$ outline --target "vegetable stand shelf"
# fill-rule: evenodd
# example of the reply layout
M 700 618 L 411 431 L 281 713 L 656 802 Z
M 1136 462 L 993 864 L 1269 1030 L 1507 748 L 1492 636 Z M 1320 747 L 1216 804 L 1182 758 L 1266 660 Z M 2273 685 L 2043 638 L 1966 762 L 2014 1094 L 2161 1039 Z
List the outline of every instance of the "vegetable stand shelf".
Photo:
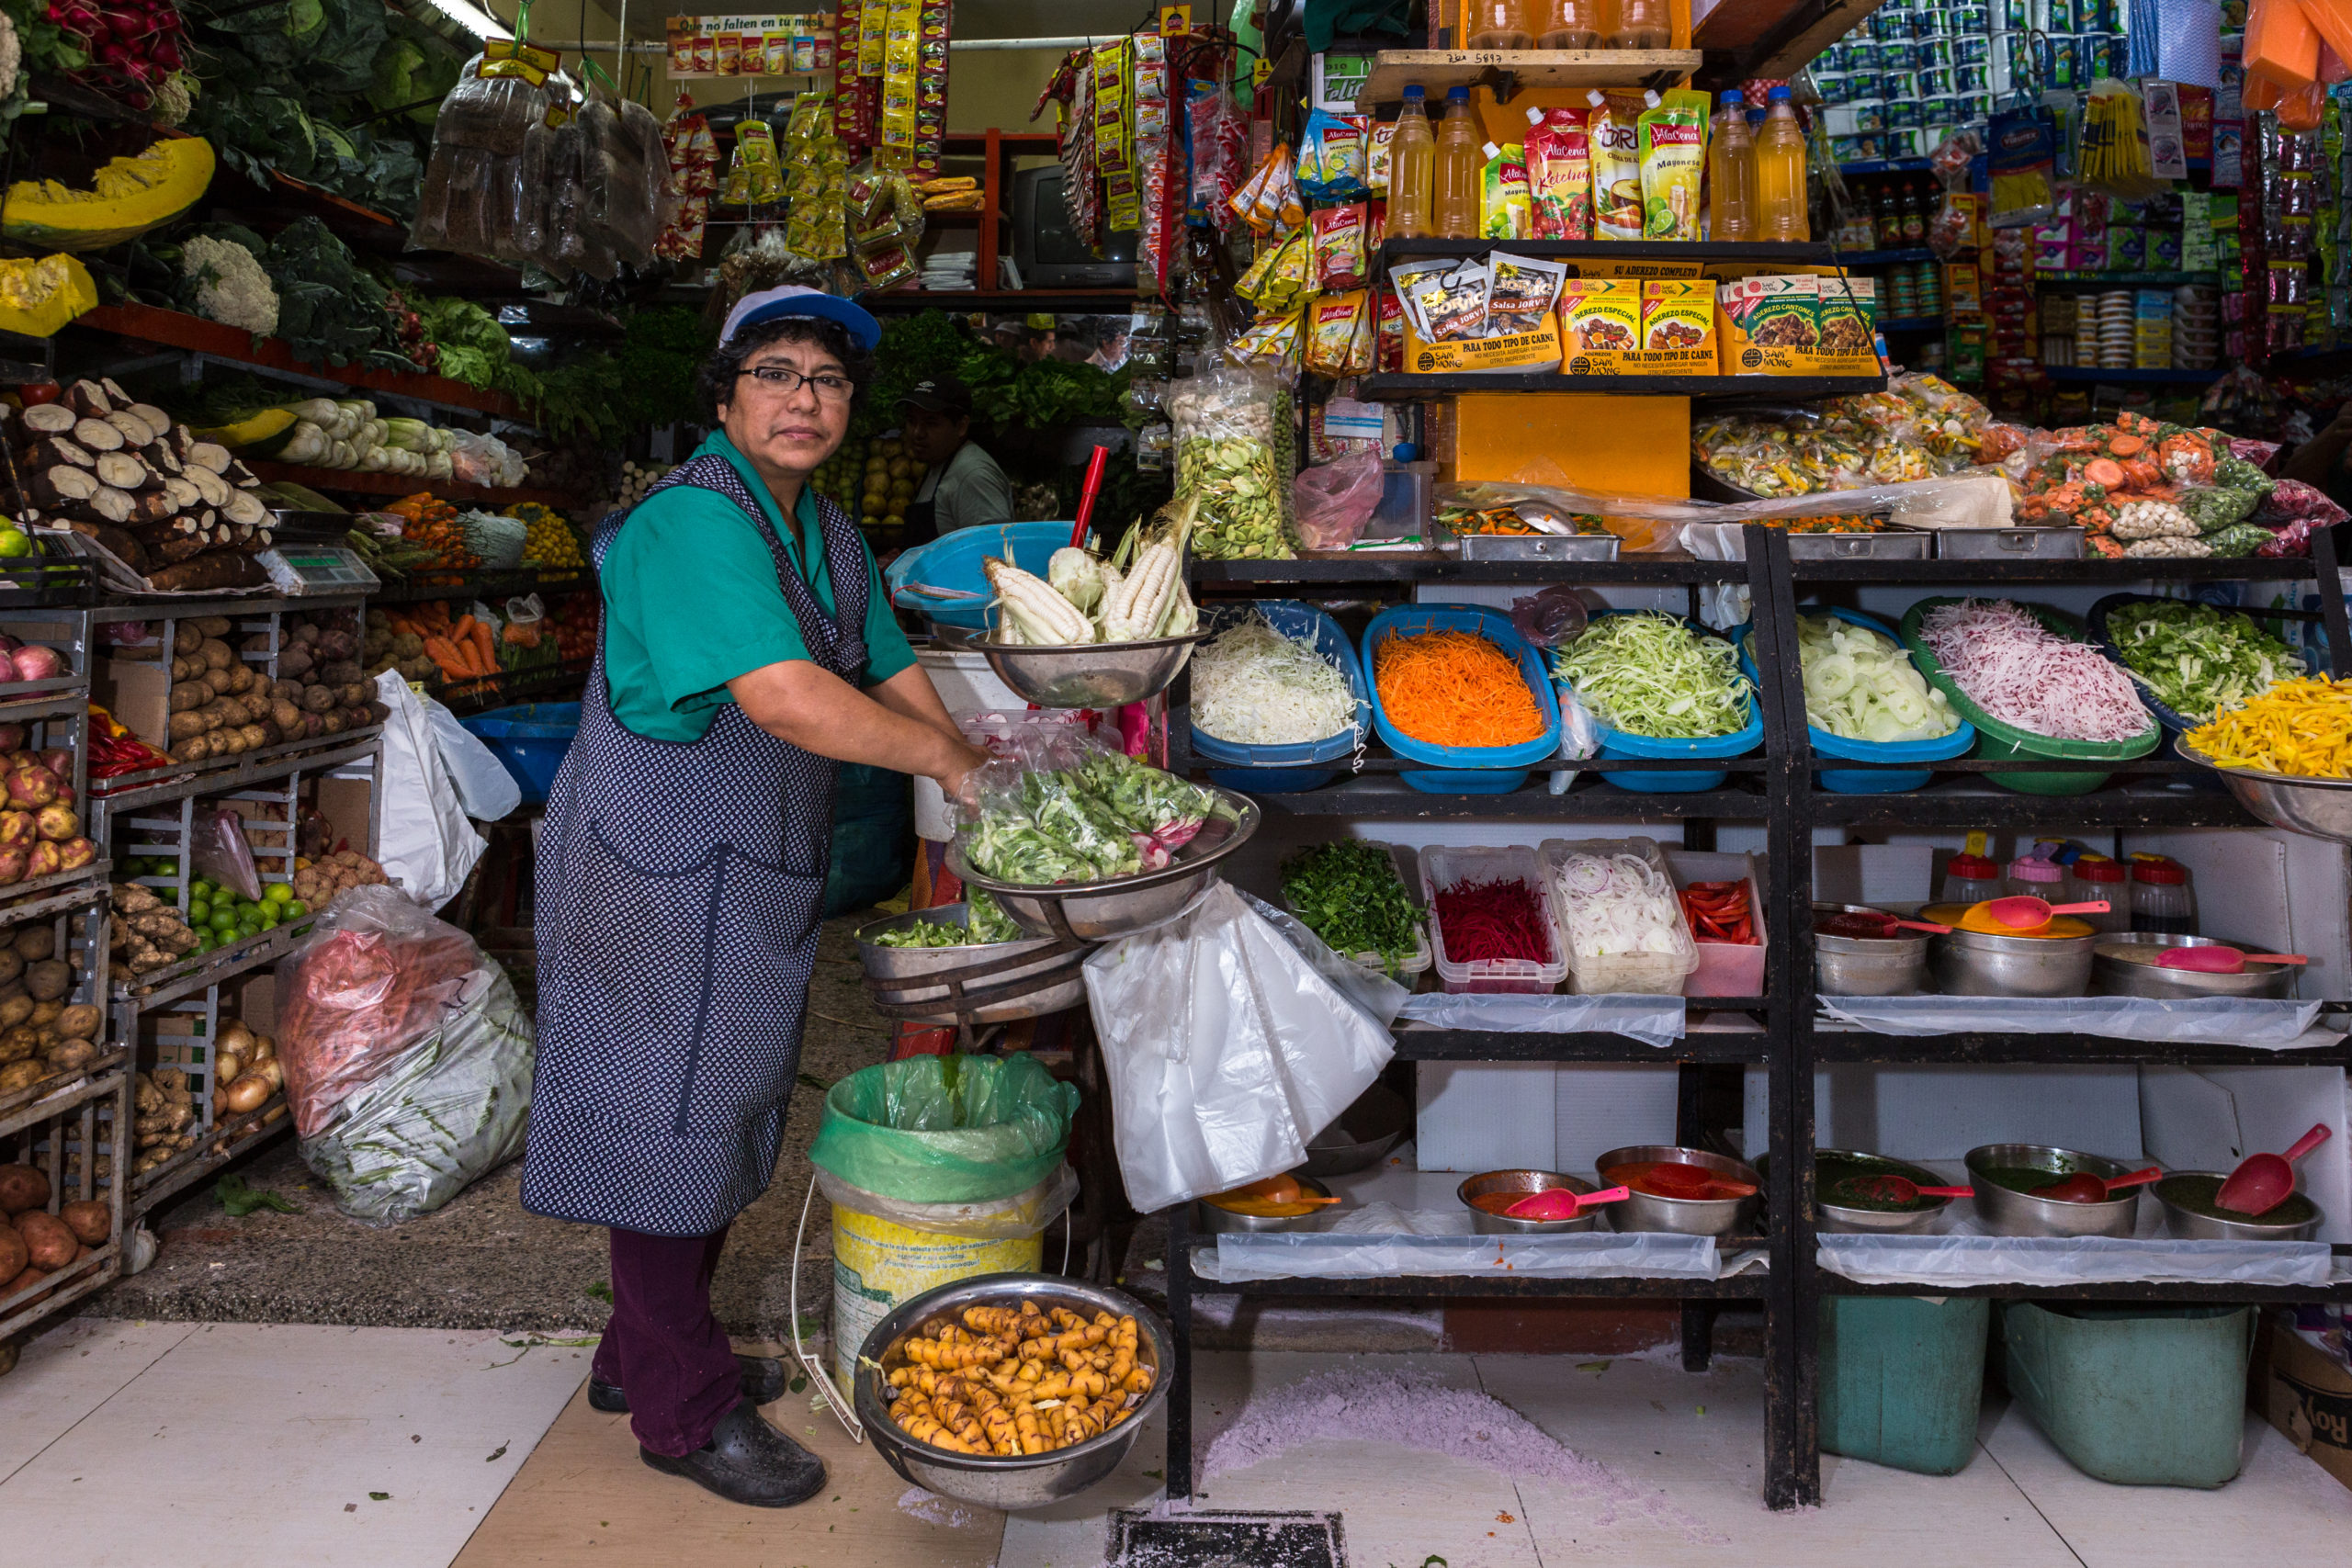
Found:
M 504 570 L 485 569 L 458 573 L 424 570 L 410 578 L 388 581 L 369 595 L 369 603 L 379 605 L 481 599 L 490 601 L 535 592 L 548 596 L 595 590 L 597 579 L 588 568 L 525 567 Z
M 474 485 L 452 479 L 431 479 L 380 471 L 322 468 L 257 458 L 248 464 L 256 476 L 266 481 L 288 481 L 322 491 L 337 491 L 357 494 L 407 496 L 425 490 L 445 500 L 479 502 L 500 507 L 533 502 L 560 508 L 577 505 L 582 498 L 571 492 L 533 487 L 498 488 Z
M 28 1164 L 43 1173 L 49 1191 L 45 1211 L 57 1215 L 70 1204 L 102 1205 L 103 1231 L 94 1223 L 98 1212 L 82 1208 L 62 1215 L 69 1224 L 77 1219 L 89 1227 L 72 1234 L 90 1253 L 50 1272 L 50 1276 L 12 1292 L 0 1284 L 0 1338 L 8 1337 L 43 1319 L 60 1314 L 119 1277 L 127 1223 L 127 1159 L 116 1158 L 109 1134 L 127 1114 L 130 1100 L 130 1074 L 118 1059 L 104 1067 L 94 1062 L 82 1078 L 28 1105 L 0 1113 L 0 1165 Z
M 1464 392 L 1533 392 L 1676 397 L 1710 400 L 1759 400 L 1778 402 L 1812 400 L 1883 390 L 1885 376 L 1572 375 L 1550 372 L 1485 371 L 1444 374 L 1383 373 L 1360 379 L 1360 397 L 1372 401 L 1410 400 Z

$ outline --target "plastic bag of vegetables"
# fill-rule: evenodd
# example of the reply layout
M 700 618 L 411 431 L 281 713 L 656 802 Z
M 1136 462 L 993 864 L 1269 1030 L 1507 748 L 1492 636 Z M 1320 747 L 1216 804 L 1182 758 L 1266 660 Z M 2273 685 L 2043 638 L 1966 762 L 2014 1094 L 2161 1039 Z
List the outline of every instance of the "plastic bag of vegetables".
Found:
M 1072 732 L 1035 729 L 1014 732 L 1010 755 L 986 765 L 978 784 L 978 806 L 959 827 L 958 840 L 969 864 L 981 874 L 1010 883 L 1035 886 L 1100 881 L 1163 868 L 1212 815 L 1229 815 L 1231 808 L 1213 792 Z

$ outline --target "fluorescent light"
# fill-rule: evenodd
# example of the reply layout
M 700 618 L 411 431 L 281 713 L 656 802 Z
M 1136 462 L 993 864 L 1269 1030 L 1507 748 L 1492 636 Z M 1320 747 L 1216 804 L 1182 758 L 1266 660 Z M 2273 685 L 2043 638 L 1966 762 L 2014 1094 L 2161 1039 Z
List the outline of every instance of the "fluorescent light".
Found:
M 483 6 L 468 0 L 428 0 L 433 8 L 474 36 L 484 39 L 508 39 L 513 37 L 512 31 Z

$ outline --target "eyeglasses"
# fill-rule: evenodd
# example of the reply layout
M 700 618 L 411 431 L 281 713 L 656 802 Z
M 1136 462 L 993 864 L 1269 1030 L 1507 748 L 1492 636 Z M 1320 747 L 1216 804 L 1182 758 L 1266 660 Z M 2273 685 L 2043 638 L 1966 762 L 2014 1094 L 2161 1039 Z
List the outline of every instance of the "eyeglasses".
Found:
M 820 400 L 837 403 L 849 400 L 854 389 L 854 383 L 845 377 L 831 372 L 806 375 L 790 367 L 776 366 L 762 366 L 740 370 L 737 376 L 752 378 L 763 387 L 788 397 L 805 384 L 812 387 Z

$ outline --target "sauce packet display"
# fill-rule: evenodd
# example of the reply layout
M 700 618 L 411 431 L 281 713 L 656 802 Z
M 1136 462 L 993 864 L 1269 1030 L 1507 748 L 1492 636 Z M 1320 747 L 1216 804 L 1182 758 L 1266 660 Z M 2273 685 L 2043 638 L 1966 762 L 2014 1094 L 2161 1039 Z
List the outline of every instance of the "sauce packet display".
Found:
M 1358 289 L 1317 297 L 1306 308 L 1305 328 L 1305 367 L 1311 372 L 1333 378 L 1360 373 L 1355 367 L 1359 354 L 1369 360 L 1368 291 Z M 1365 346 L 1360 350 L 1356 339 L 1363 334 Z
M 1317 288 L 1327 292 L 1363 288 L 1368 272 L 1365 203 L 1317 209 L 1312 216 L 1313 274 Z
M 1638 279 L 1567 279 L 1563 286 L 1563 302 L 1570 374 L 1577 372 L 1573 356 L 1589 351 L 1621 355 L 1637 349 L 1640 340 L 1643 285 Z
M 1404 367 L 1406 316 L 1400 298 L 1393 288 L 1376 290 L 1375 368 L 1380 373 L 1399 373 Z
M 1317 201 L 1351 201 L 1367 193 L 1366 122 L 1360 117 L 1337 115 L 1319 108 L 1311 112 L 1302 143 L 1295 174 L 1300 190 Z
M 1642 239 L 1645 226 L 1638 118 L 1648 101 L 1657 101 L 1656 94 L 1593 90 L 1587 97 L 1592 110 L 1588 118 L 1590 155 L 1590 177 L 1597 238 L 1635 240 Z
M 1495 251 L 1487 258 L 1489 276 L 1487 334 L 1538 331 L 1557 299 L 1568 267 L 1566 262 L 1521 257 Z
M 1308 288 L 1310 261 L 1308 235 L 1304 229 L 1264 251 L 1238 282 L 1235 290 L 1263 311 L 1281 311 L 1290 310 Z
M 1693 241 L 1700 239 L 1700 196 L 1704 160 L 1704 98 L 1678 89 L 1664 96 L 1650 94 L 1651 105 L 1637 118 L 1645 237 L 1652 240 Z
M 1484 144 L 1480 209 L 1482 237 L 1500 240 L 1531 239 L 1528 178 L 1521 144 Z
M 1532 236 L 1538 239 L 1589 240 L 1593 238 L 1592 163 L 1586 110 L 1565 107 L 1527 110 L 1531 129 L 1523 144 L 1530 197 Z
M 1263 317 L 1243 331 L 1226 350 L 1227 358 L 1238 364 L 1261 364 L 1294 370 L 1299 363 L 1301 329 L 1304 311 L 1295 310 Z
M 1432 343 L 1476 338 L 1485 334 L 1489 285 L 1487 264 L 1477 259 L 1462 259 L 1391 269 L 1391 276 L 1416 334 L 1425 342 Z

